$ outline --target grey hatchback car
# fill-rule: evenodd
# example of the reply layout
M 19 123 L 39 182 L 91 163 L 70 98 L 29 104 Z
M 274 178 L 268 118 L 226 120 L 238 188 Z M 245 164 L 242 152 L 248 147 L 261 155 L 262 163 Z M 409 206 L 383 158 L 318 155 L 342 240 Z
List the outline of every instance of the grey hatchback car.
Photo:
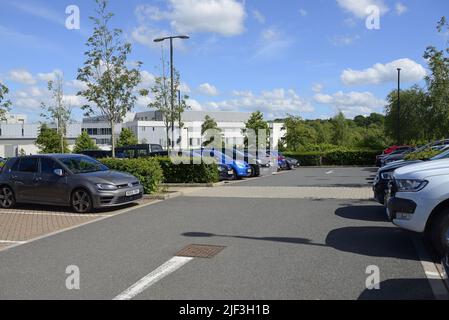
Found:
M 70 206 L 76 213 L 88 213 L 97 208 L 120 206 L 130 203 L 142 198 L 144 189 L 136 177 L 129 174 L 110 170 L 110 169 L 96 160 L 84 155 L 52 154 L 12 158 L 7 161 L 0 174 L 0 208 L 12 208 L 17 203 L 26 203 Z

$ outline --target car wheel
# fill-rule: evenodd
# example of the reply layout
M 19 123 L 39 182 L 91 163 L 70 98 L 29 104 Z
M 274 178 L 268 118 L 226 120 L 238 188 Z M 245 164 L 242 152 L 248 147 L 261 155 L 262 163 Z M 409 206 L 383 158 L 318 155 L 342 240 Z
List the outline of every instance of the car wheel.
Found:
M 432 222 L 430 233 L 429 237 L 432 245 L 439 257 L 443 257 L 448 253 L 449 249 L 449 209 L 446 209 L 439 214 Z
M 88 191 L 87 191 L 83 189 L 78 189 L 73 192 L 71 199 L 71 206 L 73 210 L 77 213 L 88 213 L 92 211 L 93 210 L 93 206 L 91 197 Z
M 4 186 L 0 188 L 0 207 L 5 209 L 9 209 L 14 207 L 16 203 L 15 197 L 13 192 L 11 188 L 6 186 Z

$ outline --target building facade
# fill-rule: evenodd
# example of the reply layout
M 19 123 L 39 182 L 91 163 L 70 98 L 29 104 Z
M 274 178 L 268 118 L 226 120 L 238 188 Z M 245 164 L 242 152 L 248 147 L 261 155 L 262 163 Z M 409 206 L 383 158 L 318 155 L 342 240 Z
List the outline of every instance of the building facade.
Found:
M 247 112 L 193 111 L 186 111 L 182 116 L 183 127 L 180 131 L 176 122 L 174 134 L 176 144 L 184 149 L 191 148 L 199 148 L 202 143 L 201 127 L 207 115 L 213 118 L 221 130 L 222 138 L 227 145 L 235 145 L 240 146 L 244 144 L 244 137 L 242 130 L 252 114 Z M 7 121 L 0 122 L 0 156 L 5 157 L 15 156 L 22 153 L 29 154 L 35 154 L 39 152 L 35 142 L 39 132 L 40 123 L 26 123 L 26 116 L 10 115 Z M 170 127 L 168 140 L 162 114 L 157 111 L 147 111 L 149 112 L 130 113 L 126 116 L 123 122 L 116 125 L 114 132 L 117 138 L 124 127 L 132 130 L 138 139 L 138 143 L 160 144 L 165 148 L 171 141 L 171 129 Z M 81 122 L 73 122 L 68 125 L 67 132 L 67 137 L 69 148 L 74 146 L 76 138 L 85 130 L 102 150 L 111 150 L 111 130 L 108 122 L 102 117 L 84 118 Z M 271 135 L 271 145 L 277 148 L 277 143 L 284 135 L 282 123 L 270 123 Z M 53 124 L 48 124 L 52 129 L 57 127 Z

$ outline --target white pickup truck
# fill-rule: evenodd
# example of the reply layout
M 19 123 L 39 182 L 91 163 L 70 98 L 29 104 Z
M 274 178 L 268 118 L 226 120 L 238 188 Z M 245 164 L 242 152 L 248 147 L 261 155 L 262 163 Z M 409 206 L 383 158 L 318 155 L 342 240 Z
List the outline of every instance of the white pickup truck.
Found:
M 400 168 L 395 170 L 389 196 L 391 197 L 388 201 L 388 211 L 392 218 L 394 224 L 402 228 L 417 232 L 424 234 L 434 247 L 438 255 L 443 256 L 448 252 L 449 248 L 449 159 L 444 159 L 416 164 Z

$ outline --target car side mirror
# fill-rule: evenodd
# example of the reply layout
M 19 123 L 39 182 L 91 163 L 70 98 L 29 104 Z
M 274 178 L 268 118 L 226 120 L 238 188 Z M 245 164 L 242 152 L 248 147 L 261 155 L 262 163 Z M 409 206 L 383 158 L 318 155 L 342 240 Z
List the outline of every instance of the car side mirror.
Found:
M 54 172 L 54 174 L 60 177 L 64 176 L 64 173 L 62 169 L 55 169 Z

